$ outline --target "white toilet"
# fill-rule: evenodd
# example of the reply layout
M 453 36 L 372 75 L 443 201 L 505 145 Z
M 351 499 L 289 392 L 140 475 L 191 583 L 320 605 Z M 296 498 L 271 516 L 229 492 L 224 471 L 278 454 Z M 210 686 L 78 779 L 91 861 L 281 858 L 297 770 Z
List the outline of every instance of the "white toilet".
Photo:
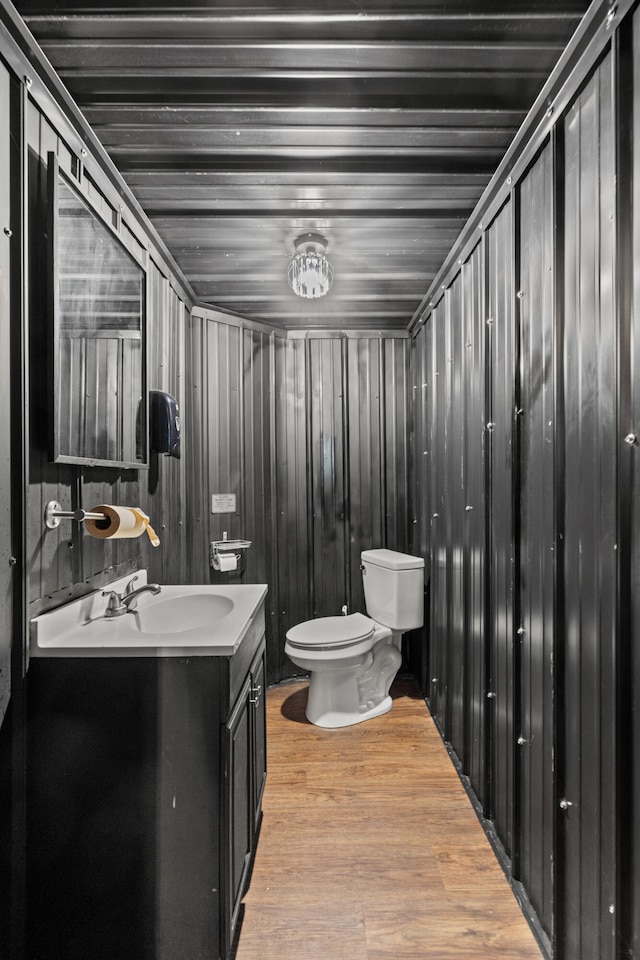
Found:
M 285 651 L 294 664 L 311 673 L 306 716 L 311 723 L 328 728 L 348 726 L 380 715 L 390 710 L 393 704 L 388 691 L 401 663 L 400 645 L 403 632 L 423 626 L 423 559 L 386 549 L 374 549 L 361 552 L 365 604 L 369 617 L 359 613 L 321 618 L 300 623 L 286 633 Z

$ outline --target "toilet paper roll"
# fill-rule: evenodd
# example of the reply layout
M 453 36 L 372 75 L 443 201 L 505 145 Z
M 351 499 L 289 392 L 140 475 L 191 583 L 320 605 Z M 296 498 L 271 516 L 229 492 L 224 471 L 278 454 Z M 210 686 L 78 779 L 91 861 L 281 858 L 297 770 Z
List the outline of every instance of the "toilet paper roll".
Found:
M 227 552 L 225 553 L 219 553 L 218 555 L 219 571 L 232 571 L 237 570 L 237 556 L 233 553 Z
M 99 539 L 135 538 L 140 536 L 146 531 L 148 518 L 137 508 L 101 504 L 92 508 L 90 513 L 102 513 L 105 519 L 85 521 L 85 528 L 90 535 Z

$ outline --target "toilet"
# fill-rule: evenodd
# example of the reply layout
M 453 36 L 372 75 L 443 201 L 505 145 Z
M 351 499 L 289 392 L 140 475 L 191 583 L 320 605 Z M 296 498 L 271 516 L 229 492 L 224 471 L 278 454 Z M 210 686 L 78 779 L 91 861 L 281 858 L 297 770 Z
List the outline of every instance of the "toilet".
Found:
M 286 633 L 285 651 L 292 662 L 311 674 L 306 715 L 311 723 L 328 729 L 349 726 L 384 714 L 393 707 L 389 689 L 401 663 L 401 640 L 403 632 L 423 626 L 423 605 L 424 559 L 386 549 L 374 549 L 361 552 L 361 566 L 367 617 L 361 613 L 320 618 L 300 623 Z

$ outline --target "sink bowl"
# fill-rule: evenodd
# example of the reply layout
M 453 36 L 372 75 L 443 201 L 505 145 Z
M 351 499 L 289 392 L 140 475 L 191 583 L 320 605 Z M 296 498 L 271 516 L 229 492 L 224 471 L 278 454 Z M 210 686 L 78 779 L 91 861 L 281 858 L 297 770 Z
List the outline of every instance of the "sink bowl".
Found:
M 234 607 L 234 601 L 229 596 L 216 593 L 191 593 L 168 597 L 163 589 L 159 595 L 143 594 L 137 602 L 135 609 L 123 616 L 133 620 L 137 629 L 142 633 L 163 634 L 177 634 L 197 629 L 205 629 L 230 614 Z
M 267 590 L 266 584 L 220 585 L 161 585 L 160 593 L 144 592 L 136 599 L 132 610 L 120 616 L 109 618 L 105 615 L 110 590 L 122 594 L 132 578 L 130 574 L 82 598 L 66 604 L 32 619 L 30 625 L 30 656 L 84 657 L 191 656 L 233 655 L 258 612 L 263 618 L 263 603 Z M 147 582 L 146 571 L 137 571 L 135 588 Z

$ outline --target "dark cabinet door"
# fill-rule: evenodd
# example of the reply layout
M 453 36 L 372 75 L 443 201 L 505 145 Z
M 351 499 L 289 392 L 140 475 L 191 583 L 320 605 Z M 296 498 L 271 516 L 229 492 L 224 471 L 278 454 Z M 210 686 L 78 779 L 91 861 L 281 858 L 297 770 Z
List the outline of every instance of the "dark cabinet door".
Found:
M 253 723 L 253 768 L 252 791 L 253 829 L 255 838 L 259 828 L 261 816 L 261 807 L 266 779 L 266 701 L 265 678 L 265 654 L 261 651 L 252 668 L 251 675 L 252 682 L 251 697 L 253 709 L 252 719 Z
M 225 804 L 225 823 L 223 827 L 223 841 L 226 845 L 225 902 L 223 925 L 223 956 L 229 956 L 244 890 L 246 876 L 250 862 L 253 838 L 252 771 L 253 763 L 252 734 L 252 717 L 254 706 L 251 701 L 252 677 L 249 673 L 226 725 Z

